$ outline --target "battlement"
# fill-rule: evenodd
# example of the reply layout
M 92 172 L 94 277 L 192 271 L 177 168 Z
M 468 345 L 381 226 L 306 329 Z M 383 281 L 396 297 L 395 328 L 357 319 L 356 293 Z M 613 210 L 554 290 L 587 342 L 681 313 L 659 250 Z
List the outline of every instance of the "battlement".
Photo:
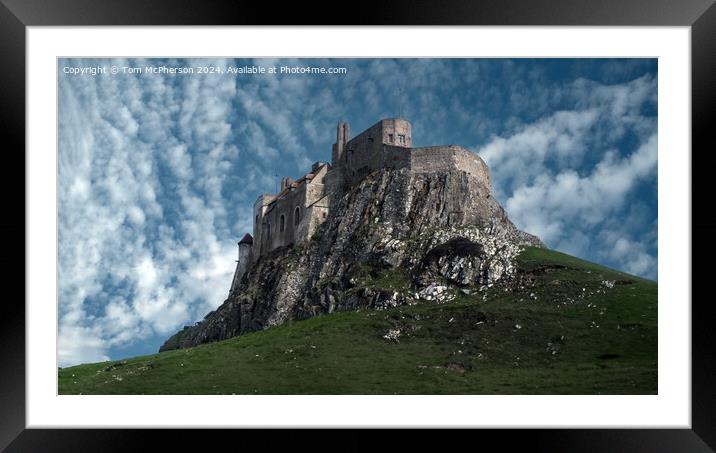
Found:
M 410 149 L 410 168 L 413 173 L 426 173 L 442 171 L 459 170 L 481 179 L 484 186 L 491 190 L 491 185 L 489 169 L 484 161 L 476 154 L 458 145 L 445 145 L 441 146 L 434 146 L 414 148 Z

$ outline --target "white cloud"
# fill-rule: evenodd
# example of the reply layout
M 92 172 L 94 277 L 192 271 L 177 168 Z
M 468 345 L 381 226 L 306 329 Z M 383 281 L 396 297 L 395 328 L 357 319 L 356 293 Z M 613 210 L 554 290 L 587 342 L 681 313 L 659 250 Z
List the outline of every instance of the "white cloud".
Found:
M 97 362 L 110 360 L 106 353 L 107 347 L 105 340 L 94 332 L 88 327 L 82 327 L 74 324 L 66 325 L 61 324 L 59 329 L 58 346 L 59 366 L 66 366 L 79 363 Z
M 575 170 L 567 169 L 554 175 L 547 173 L 538 176 L 530 183 L 518 186 L 506 203 L 506 210 L 516 223 L 539 236 L 547 243 L 555 243 L 565 233 L 560 226 L 566 222 L 588 228 L 603 221 L 623 206 L 628 194 L 641 179 L 655 172 L 657 160 L 656 134 L 654 135 L 636 151 L 625 159 L 617 159 L 613 153 L 607 153 L 602 160 L 589 175 L 582 177 Z
M 504 194 L 498 191 L 503 187 L 511 188 L 523 186 L 531 180 L 547 173 L 549 165 L 548 159 L 554 160 L 562 167 L 570 167 L 581 161 L 587 149 L 586 142 L 590 130 L 598 119 L 598 112 L 594 110 L 560 111 L 525 128 L 508 138 L 496 137 L 478 152 L 490 167 L 495 175 L 495 179 L 501 182 L 497 187 L 499 196 Z
M 623 270 L 629 273 L 650 277 L 656 276 L 658 263 L 656 257 L 649 253 L 649 247 L 652 246 L 651 241 L 656 239 L 656 223 L 654 223 L 650 231 L 646 234 L 637 238 L 633 238 L 625 237 L 624 232 L 613 227 L 605 229 L 599 233 L 599 238 L 604 245 L 604 249 L 599 252 L 603 257 L 618 263 Z
M 448 62 L 431 60 L 385 60 L 360 63 L 344 78 L 282 77 L 235 78 L 218 76 L 184 77 L 151 75 L 86 78 L 62 77 L 60 81 L 59 222 L 59 284 L 60 288 L 59 357 L 61 365 L 106 359 L 112 348 L 135 344 L 155 335 L 163 336 L 202 317 L 225 299 L 236 258 L 235 236 L 251 229 L 253 196 L 276 185 L 275 160 L 298 177 L 315 160 L 328 156 L 337 119 L 350 120 L 357 133 L 362 123 L 397 114 L 399 87 L 414 95 L 405 100 L 406 113 L 412 116 L 417 141 L 433 138 L 451 140 L 457 127 L 485 134 L 499 124 L 475 102 L 498 106 L 504 93 L 494 86 L 494 76 L 481 62 L 466 63 L 466 71 L 456 78 Z M 599 231 L 611 232 L 600 240 L 620 245 L 603 257 L 648 275 L 655 265 L 648 259 L 654 236 L 638 238 L 627 233 L 651 219 L 623 202 L 637 182 L 654 177 L 656 154 L 655 119 L 641 115 L 643 103 L 655 100 L 655 78 L 647 76 L 622 85 L 602 85 L 582 78 L 558 90 L 528 89 L 537 75 L 524 73 L 517 64 L 507 61 L 498 76 L 510 77 L 509 106 L 548 112 L 553 99 L 572 99 L 574 106 L 525 123 L 518 112 L 504 117 L 503 132 L 478 149 L 491 168 L 498 195 L 512 218 L 522 227 L 543 237 L 551 245 L 574 254 L 586 253 Z M 639 144 L 630 155 L 616 151 L 615 142 L 627 133 L 632 133 Z M 471 87 L 468 99 L 455 95 L 456 85 L 465 82 Z M 626 214 L 630 221 L 616 226 L 609 218 Z M 336 65 L 326 60 L 315 60 L 314 64 Z M 256 63 L 276 65 L 275 59 Z
M 207 76 L 178 79 L 157 76 L 135 77 L 92 78 L 65 78 L 61 79 L 59 175 L 59 276 L 60 306 L 58 358 L 61 366 L 108 359 L 110 348 L 135 343 L 154 335 L 167 335 L 188 322 L 195 321 L 224 300 L 235 263 L 235 247 L 221 194 L 230 163 L 236 159 L 238 150 L 231 141 L 234 87 L 233 79 Z M 194 269 L 208 269 L 206 275 L 197 275 Z
M 646 76 L 625 84 L 606 86 L 579 79 L 568 90 L 578 89 L 579 105 L 584 109 L 556 112 L 531 124 L 524 125 L 507 137 L 495 137 L 476 151 L 487 161 L 493 174 L 497 198 L 502 200 L 510 218 L 521 228 L 537 235 L 549 246 L 578 256 L 595 255 L 629 272 L 648 277 L 656 277 L 656 260 L 649 252 L 649 238 L 633 238 L 633 231 L 649 227 L 643 214 L 643 208 L 632 194 L 642 182 L 651 181 L 656 192 L 657 145 L 656 124 L 654 118 L 641 116 L 643 103 L 652 101 L 656 81 Z M 636 148 L 629 153 L 622 140 L 629 132 L 638 140 Z M 610 230 L 609 236 L 601 235 L 601 242 L 590 241 L 589 237 Z M 604 250 L 592 250 L 601 246 Z

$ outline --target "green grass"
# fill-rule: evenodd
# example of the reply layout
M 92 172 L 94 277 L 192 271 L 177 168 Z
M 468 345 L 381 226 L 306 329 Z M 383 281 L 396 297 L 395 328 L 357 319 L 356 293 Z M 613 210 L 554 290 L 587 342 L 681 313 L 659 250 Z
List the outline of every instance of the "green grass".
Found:
M 295 322 L 211 344 L 118 361 L 81 365 L 59 370 L 59 394 L 485 394 L 655 394 L 657 390 L 657 283 L 598 266 L 557 252 L 530 247 L 519 256 L 519 264 L 525 273 L 522 281 L 509 291 L 498 286 L 485 293 L 460 294 L 453 302 L 438 304 L 428 302 L 378 311 L 340 312 Z M 403 274 L 372 279 L 371 284 L 405 285 Z M 397 342 L 382 338 L 391 328 L 402 331 Z M 611 290 L 602 284 L 605 280 L 616 282 Z

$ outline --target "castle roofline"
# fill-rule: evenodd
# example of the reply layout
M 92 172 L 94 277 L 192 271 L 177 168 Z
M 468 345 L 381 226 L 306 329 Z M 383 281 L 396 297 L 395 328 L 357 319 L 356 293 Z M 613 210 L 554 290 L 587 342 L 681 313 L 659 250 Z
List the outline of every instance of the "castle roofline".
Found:
M 410 148 L 413 150 L 424 150 L 437 149 L 435 150 L 442 149 L 463 149 L 469 151 L 464 147 L 458 144 L 444 144 L 440 145 L 434 145 L 415 147 Z
M 406 122 L 410 124 L 410 122 L 408 119 L 399 117 L 390 117 L 388 118 L 383 118 L 378 121 L 362 132 L 359 135 L 380 124 L 387 122 L 401 121 Z
M 249 245 L 253 244 L 253 238 L 249 233 L 245 234 L 243 238 L 239 241 L 238 245 L 245 244 L 249 244 Z
M 319 171 L 330 164 L 323 162 L 317 162 L 313 164 L 312 171 L 305 174 L 301 177 L 295 181 L 292 181 L 289 186 L 283 189 L 274 195 L 270 194 L 265 194 L 259 197 L 259 199 L 265 196 L 269 196 L 273 198 L 266 204 L 269 205 L 273 204 L 282 198 L 292 190 L 297 188 L 301 186 L 307 182 L 311 182 L 315 177 L 315 176 Z
M 260 204 L 266 205 L 270 204 L 271 201 L 275 199 L 276 196 L 273 194 L 265 193 L 258 196 L 254 204 L 254 206 L 256 206 Z

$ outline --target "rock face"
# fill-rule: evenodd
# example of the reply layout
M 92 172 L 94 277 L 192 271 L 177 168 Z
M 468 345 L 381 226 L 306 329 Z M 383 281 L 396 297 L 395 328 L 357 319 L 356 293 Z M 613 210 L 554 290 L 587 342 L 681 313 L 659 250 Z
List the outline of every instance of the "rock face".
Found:
M 490 280 L 490 266 L 483 246 L 464 237 L 456 237 L 431 249 L 421 261 L 419 271 L 420 280 L 429 284 L 433 280 L 442 278 L 448 282 L 461 286 L 479 285 Z
M 300 245 L 279 248 L 262 257 L 248 270 L 223 304 L 195 325 L 186 327 L 165 342 L 160 351 L 194 346 L 277 325 L 291 319 L 302 319 L 339 310 L 366 308 L 378 309 L 421 301 L 444 302 L 454 298 L 457 291 L 476 291 L 512 274 L 514 269 L 513 261 L 523 245 L 542 245 L 539 238 L 516 229 L 492 195 L 489 179 L 455 169 L 418 174 L 407 169 L 375 171 L 333 203 L 329 215 L 310 240 Z

